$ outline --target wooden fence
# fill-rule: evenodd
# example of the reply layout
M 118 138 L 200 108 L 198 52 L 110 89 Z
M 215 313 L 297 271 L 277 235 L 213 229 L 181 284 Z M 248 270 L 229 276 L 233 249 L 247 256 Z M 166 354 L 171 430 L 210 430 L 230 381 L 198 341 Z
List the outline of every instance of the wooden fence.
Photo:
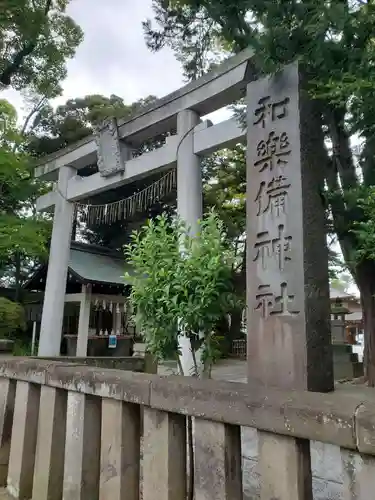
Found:
M 139 500 L 185 500 L 187 484 L 186 415 L 194 416 L 195 460 L 195 500 L 242 500 L 242 481 L 240 425 L 258 429 L 261 500 L 311 500 L 310 439 L 340 446 L 344 458 L 352 457 L 361 466 L 347 474 L 344 499 L 367 500 L 375 497 L 375 400 L 364 402 L 357 396 L 340 391 L 328 394 L 261 389 L 250 384 L 238 384 L 179 377 L 168 377 L 115 370 L 108 370 L 42 360 L 14 358 L 0 365 L 0 479 L 14 498 L 40 500 Z

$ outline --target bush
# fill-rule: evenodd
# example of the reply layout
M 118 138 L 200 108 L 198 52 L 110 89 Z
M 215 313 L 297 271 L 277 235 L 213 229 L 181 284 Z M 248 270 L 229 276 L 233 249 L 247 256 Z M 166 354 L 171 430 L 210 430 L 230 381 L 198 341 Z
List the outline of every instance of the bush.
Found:
M 232 309 L 236 301 L 232 285 L 232 272 L 233 252 L 226 244 L 222 223 L 212 211 L 200 224 L 198 235 L 191 236 L 187 227 L 178 219 L 171 220 L 164 213 L 132 235 L 132 243 L 126 247 L 127 262 L 132 266 L 135 274 L 126 276 L 132 282 L 131 302 L 136 315 L 136 321 L 144 336 L 149 351 L 159 359 L 180 359 L 179 337 L 186 336 L 190 341 L 190 350 L 194 363 L 193 372 L 184 373 L 198 375 L 198 365 L 204 366 L 206 375 L 210 373 L 212 363 L 221 355 L 213 338 L 217 322 Z M 182 365 L 179 372 L 183 373 Z
M 3 297 L 0 297 L 0 338 L 12 338 L 17 331 L 21 330 L 25 330 L 26 327 L 24 311 L 23 307 L 19 304 L 15 302 L 9 300 Z

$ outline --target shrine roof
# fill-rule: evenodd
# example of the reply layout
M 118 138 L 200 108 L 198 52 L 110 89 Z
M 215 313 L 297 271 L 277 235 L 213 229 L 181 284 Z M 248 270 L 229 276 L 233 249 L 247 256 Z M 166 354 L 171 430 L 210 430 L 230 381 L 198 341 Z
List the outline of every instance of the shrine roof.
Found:
M 72 279 L 79 283 L 103 284 L 125 286 L 130 284 L 124 277 L 125 272 L 131 273 L 131 268 L 126 265 L 124 257 L 121 253 L 100 246 L 87 244 L 78 242 L 72 242 L 71 246 L 68 270 L 68 282 Z M 24 288 L 29 290 L 40 289 L 41 284 L 45 284 L 48 263 L 44 263 L 24 286 Z

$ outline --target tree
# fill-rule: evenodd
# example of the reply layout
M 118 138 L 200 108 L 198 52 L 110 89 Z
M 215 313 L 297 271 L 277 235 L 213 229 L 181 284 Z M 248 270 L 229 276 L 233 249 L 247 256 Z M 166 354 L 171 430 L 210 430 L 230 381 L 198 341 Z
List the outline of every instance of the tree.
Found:
M 203 29 L 194 31 L 197 18 L 204 19 L 204 24 L 213 23 L 212 48 L 220 42 L 226 51 L 233 53 L 250 46 L 254 48 L 254 64 L 259 73 L 274 73 L 284 65 L 298 59 L 305 74 L 305 87 L 316 111 L 309 125 L 322 131 L 320 145 L 316 151 L 323 159 L 321 189 L 322 198 L 327 204 L 330 222 L 340 244 L 345 261 L 360 291 L 364 315 L 367 375 L 370 385 L 375 385 L 375 260 L 358 233 L 358 225 L 369 223 L 368 214 L 358 200 L 366 199 L 375 182 L 375 112 L 375 103 L 373 85 L 375 74 L 375 52 L 374 37 L 375 5 L 372 1 L 322 0 L 311 2 L 242 0 L 223 2 L 219 0 L 153 0 L 159 29 L 153 29 L 151 22 L 145 25 L 148 44 L 155 50 L 166 44 L 176 47 L 177 40 L 186 50 L 195 43 L 198 50 L 202 50 L 200 34 Z M 185 59 L 185 71 L 190 70 L 189 59 Z M 354 141 L 359 145 L 353 149 Z
M 78 25 L 65 13 L 70 0 L 1 0 L 0 5 L 0 86 L 6 87 L 11 86 L 18 90 L 28 87 L 34 89 L 41 95 L 57 96 L 61 91 L 60 83 L 66 76 L 65 61 L 74 55 L 76 48 L 84 36 Z
M 33 208 L 36 198 L 41 192 L 41 186 L 32 176 L 32 165 L 28 157 L 22 150 L 22 139 L 17 130 L 17 117 L 15 109 L 6 101 L 0 99 L 0 114 L 2 126 L 0 132 L 0 276 L 16 286 L 16 299 L 19 299 L 19 288 L 23 281 L 22 268 L 25 260 L 33 261 L 46 255 L 50 226 L 47 221 L 33 214 Z M 14 271 L 9 275 L 10 268 Z
M 336 277 L 331 279 L 331 286 L 337 290 L 344 293 L 348 293 L 348 291 L 349 287 L 353 284 L 351 275 L 346 273 L 341 273 Z
M 58 106 L 55 110 L 48 102 L 43 106 L 34 117 L 31 127 L 32 131 L 29 135 L 29 149 L 30 153 L 37 157 L 44 156 L 53 153 L 78 141 L 83 138 L 88 136 L 94 132 L 94 127 L 108 117 L 124 118 L 129 117 L 140 109 L 156 99 L 156 96 L 149 96 L 130 105 L 126 105 L 121 97 L 114 95 L 107 97 L 95 94 L 69 100 L 63 105 Z
M 233 340 L 242 336 L 242 322 L 246 288 L 246 177 L 246 149 L 240 145 L 232 150 L 219 151 L 202 161 L 204 190 L 204 208 L 207 212 L 213 208 L 223 223 L 224 231 L 227 242 L 231 247 L 235 257 L 232 264 L 232 278 L 237 299 L 234 309 L 230 311 L 230 315 L 223 318 L 222 326 L 225 339 L 229 349 Z
M 234 298 L 231 279 L 231 269 L 233 253 L 225 241 L 222 223 L 212 211 L 200 224 L 200 233 L 194 237 L 190 236 L 187 227 L 176 218 L 171 219 L 164 214 L 149 222 L 139 231 L 133 232 L 132 241 L 126 248 L 127 263 L 132 266 L 132 274 L 127 277 L 132 283 L 131 299 L 136 321 L 144 335 L 147 346 L 150 352 L 160 359 L 173 358 L 179 361 L 181 355 L 179 348 L 181 336 L 189 338 L 192 357 L 192 373 L 185 373 L 180 362 L 179 366 L 181 374 L 197 376 L 201 375 L 200 366 L 204 366 L 204 373 L 209 377 L 215 356 L 212 339 L 217 322 L 233 306 Z
M 7 299 L 3 297 L 0 297 L 0 338 L 10 338 L 19 330 L 25 330 L 25 324 L 24 311 L 21 305 Z
M 125 276 L 131 281 L 132 289 L 130 298 L 135 315 L 136 322 L 143 333 L 148 350 L 159 359 L 177 359 L 181 375 L 205 376 L 210 377 L 212 365 L 217 355 L 213 338 L 216 324 L 229 309 L 233 308 L 234 297 L 231 284 L 231 267 L 233 256 L 231 249 L 226 245 L 222 223 L 213 211 L 200 224 L 200 233 L 194 237 L 190 236 L 188 229 L 181 221 L 164 214 L 149 222 L 139 231 L 133 232 L 132 243 L 126 247 L 125 255 L 128 263 L 132 266 L 132 274 Z M 194 498 L 194 452 L 192 426 L 192 420 L 190 416 L 187 420 L 189 459 L 189 500 Z M 191 369 L 188 373 L 184 372 L 181 356 L 181 337 L 188 339 L 192 361 Z

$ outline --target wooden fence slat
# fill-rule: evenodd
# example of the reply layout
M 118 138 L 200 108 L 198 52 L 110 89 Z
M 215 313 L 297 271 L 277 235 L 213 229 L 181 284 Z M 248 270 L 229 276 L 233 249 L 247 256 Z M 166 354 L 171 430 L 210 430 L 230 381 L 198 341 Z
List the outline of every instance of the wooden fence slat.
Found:
M 2 378 L 0 380 L 0 486 L 6 486 L 7 480 L 9 462 L 10 448 L 12 429 L 14 410 L 16 387 L 16 381 L 8 379 Z
M 96 397 L 70 391 L 68 393 L 66 431 L 63 490 L 63 500 L 98 500 L 99 494 L 100 456 L 101 424 L 101 399 Z
M 100 500 L 124 500 L 139 500 L 140 462 L 140 409 L 139 405 L 108 399 L 102 399 L 101 449 L 100 488 Z
M 193 425 L 194 431 L 195 452 L 194 456 L 195 464 L 195 500 L 242 500 L 243 494 L 242 487 L 241 442 L 240 427 L 201 419 L 194 419 Z
M 18 381 L 16 389 L 15 404 L 12 433 L 7 485 L 8 491 L 14 498 L 21 499 L 26 499 L 31 498 L 32 494 L 34 470 L 38 423 L 40 392 L 40 386 L 29 382 Z
M 144 439 L 143 462 L 143 500 L 186 500 L 186 418 L 180 415 L 161 411 L 145 407 L 144 410 Z
M 313 500 L 312 488 L 311 462 L 309 441 L 297 439 L 265 432 L 258 432 L 259 460 L 259 469 L 261 480 L 261 491 L 260 500 L 267 500 L 274 499 L 281 500 Z
M 62 496 L 66 426 L 67 396 L 67 391 L 66 391 L 45 386 L 41 386 L 38 430 L 35 465 L 33 489 L 33 500 L 61 500 Z

